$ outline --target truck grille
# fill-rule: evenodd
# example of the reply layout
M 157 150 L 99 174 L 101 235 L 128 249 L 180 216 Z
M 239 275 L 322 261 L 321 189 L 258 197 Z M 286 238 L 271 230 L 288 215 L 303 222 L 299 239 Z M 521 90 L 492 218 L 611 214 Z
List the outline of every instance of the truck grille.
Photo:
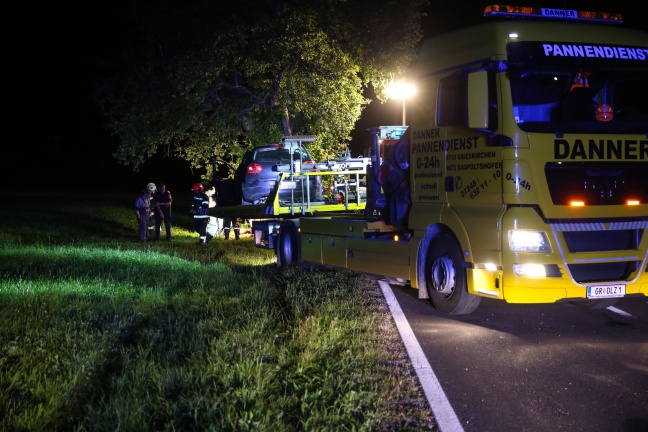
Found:
M 627 261 L 625 262 L 587 264 L 569 264 L 568 269 L 574 280 L 579 283 L 604 282 L 626 281 L 630 279 L 631 275 L 637 270 L 640 261 Z
M 638 246 L 643 233 L 643 229 L 631 229 L 633 230 L 581 231 L 571 231 L 563 232 L 563 236 L 568 249 L 571 253 L 580 252 L 619 251 L 624 250 L 635 250 Z
M 568 253 L 611 252 L 611 256 L 607 258 L 603 257 L 581 260 L 587 262 L 565 263 L 573 279 L 579 283 L 625 281 L 632 279 L 639 268 L 643 259 L 638 248 L 645 230 L 648 226 L 648 221 L 623 221 L 619 222 L 610 222 L 556 223 L 552 224 L 552 230 L 562 233 L 563 246 Z M 619 252 L 628 252 L 623 254 L 619 258 Z M 560 239 L 560 235 L 555 238 Z

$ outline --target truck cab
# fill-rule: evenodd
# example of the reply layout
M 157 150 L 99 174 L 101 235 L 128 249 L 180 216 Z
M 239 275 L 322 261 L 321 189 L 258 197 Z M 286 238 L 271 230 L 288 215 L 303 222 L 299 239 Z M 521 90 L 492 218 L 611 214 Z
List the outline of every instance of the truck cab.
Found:
M 645 233 L 648 211 L 648 183 L 640 179 L 648 166 L 648 50 L 648 38 L 645 32 L 622 28 L 616 16 L 588 12 L 490 6 L 484 13 L 497 20 L 434 38 L 423 45 L 416 70 L 419 97 L 411 127 L 412 205 L 408 227 L 425 240 L 431 227 L 448 233 L 456 242 L 467 267 L 467 292 L 517 303 L 535 302 L 580 301 L 599 306 L 613 304 L 620 295 L 645 294 L 647 240 Z M 418 284 L 426 287 L 425 270 L 418 269 Z M 427 286 L 430 295 L 438 295 L 438 290 Z M 439 215 L 433 224 L 429 214 Z M 555 19 L 556 15 L 573 19 Z

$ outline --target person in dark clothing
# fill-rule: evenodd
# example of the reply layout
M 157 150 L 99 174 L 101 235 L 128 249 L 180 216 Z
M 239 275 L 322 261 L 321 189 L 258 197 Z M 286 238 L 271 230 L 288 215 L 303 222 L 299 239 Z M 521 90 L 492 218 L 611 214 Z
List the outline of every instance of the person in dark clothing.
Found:
M 137 219 L 139 234 L 139 238 L 140 242 L 146 242 L 148 239 L 148 233 L 151 220 L 151 198 L 156 189 L 156 185 L 153 183 L 149 183 L 144 193 L 139 196 L 138 197 L 135 202 L 135 215 Z
M 226 217 L 222 220 L 224 221 L 223 226 L 224 236 L 225 240 L 229 240 L 230 229 L 233 228 L 236 241 L 240 239 L 240 233 L 239 218 Z
M 203 245 L 210 241 L 213 237 L 207 232 L 207 228 L 210 218 L 208 214 L 209 210 L 209 198 L 205 191 L 204 186 L 200 183 L 196 183 L 192 188 L 194 195 L 190 212 L 193 216 L 194 220 L 194 227 L 199 236 L 199 244 Z
M 166 240 L 170 241 L 172 237 L 171 224 L 171 208 L 173 199 L 170 191 L 166 190 L 166 187 L 164 183 L 160 183 L 157 190 L 153 195 L 153 200 L 155 208 L 155 241 L 159 240 L 161 232 L 162 223 L 164 223 L 166 234 Z

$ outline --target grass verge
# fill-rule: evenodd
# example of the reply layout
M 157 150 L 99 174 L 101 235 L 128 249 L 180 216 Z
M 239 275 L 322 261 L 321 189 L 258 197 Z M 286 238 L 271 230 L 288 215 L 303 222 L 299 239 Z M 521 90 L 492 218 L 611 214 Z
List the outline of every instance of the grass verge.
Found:
M 228 430 L 280 431 L 319 430 L 343 431 L 436 430 L 436 426 L 376 281 L 347 271 L 291 269 L 277 273 L 272 252 L 255 248 L 250 237 L 244 235 L 239 242 L 218 238 L 201 248 L 181 200 L 174 205 L 174 241 L 138 244 L 131 197 L 29 196 L 5 196 L 0 211 L 0 356 L 0 429 L 20 431 L 45 430 L 103 431 Z

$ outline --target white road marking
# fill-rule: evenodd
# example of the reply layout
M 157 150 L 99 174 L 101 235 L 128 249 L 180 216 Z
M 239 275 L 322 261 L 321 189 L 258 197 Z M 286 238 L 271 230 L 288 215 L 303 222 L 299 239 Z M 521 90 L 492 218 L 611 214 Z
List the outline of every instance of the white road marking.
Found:
M 440 429 L 443 432 L 463 432 L 464 430 L 456 414 L 450 404 L 425 355 L 413 332 L 411 327 L 404 314 L 389 284 L 385 281 L 380 280 L 379 284 L 386 300 L 412 363 L 420 382 L 429 404 L 434 414 Z
M 623 317 L 635 319 L 636 318 L 632 315 L 624 311 L 613 306 L 608 306 L 607 309 Z

